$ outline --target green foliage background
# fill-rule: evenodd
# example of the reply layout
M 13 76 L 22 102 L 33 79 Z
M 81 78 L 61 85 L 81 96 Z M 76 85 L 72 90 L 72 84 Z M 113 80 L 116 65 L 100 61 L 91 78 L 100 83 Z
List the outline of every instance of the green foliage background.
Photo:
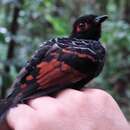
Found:
M 5 96 L 5 92 L 7 93 L 8 88 L 10 87 L 12 83 L 15 79 L 19 71 L 37 48 L 41 42 L 51 38 L 59 36 L 60 37 L 68 35 L 71 31 L 71 27 L 73 22 L 77 17 L 82 15 L 91 13 L 100 14 L 109 14 L 109 19 L 103 26 L 103 32 L 101 40 L 106 48 L 107 52 L 107 58 L 104 70 L 101 75 L 92 82 L 87 86 L 98 87 L 104 89 L 111 93 L 116 100 L 119 104 L 128 119 L 130 119 L 130 83 L 129 85 L 130 77 L 130 14 L 127 12 L 130 12 L 130 5 L 128 0 L 106 0 L 104 3 L 104 0 L 94 0 L 90 1 L 86 0 L 1 0 L 0 3 L 0 88 L 1 98 Z M 19 9 L 19 14 L 16 20 L 18 24 L 18 28 L 14 34 L 13 31 L 14 26 L 12 22 L 16 11 L 15 9 Z M 9 47 L 14 44 L 12 51 L 12 57 L 9 51 Z M 10 42 L 13 38 L 14 42 Z

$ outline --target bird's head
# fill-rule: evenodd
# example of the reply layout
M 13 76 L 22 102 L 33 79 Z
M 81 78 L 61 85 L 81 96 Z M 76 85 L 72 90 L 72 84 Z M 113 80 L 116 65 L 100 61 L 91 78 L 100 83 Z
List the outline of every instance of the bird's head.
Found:
M 101 26 L 102 22 L 103 22 L 109 17 L 106 15 L 99 16 L 95 15 L 87 15 L 80 17 L 75 21 L 73 25 L 73 29 L 71 34 L 70 37 L 74 38 L 83 39 L 98 40 L 101 36 Z

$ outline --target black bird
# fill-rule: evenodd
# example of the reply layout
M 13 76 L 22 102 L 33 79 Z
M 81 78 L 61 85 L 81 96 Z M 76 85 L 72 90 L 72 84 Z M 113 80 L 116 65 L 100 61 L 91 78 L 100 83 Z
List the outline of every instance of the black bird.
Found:
M 16 107 L 18 103 L 26 103 L 27 100 L 41 96 L 50 95 L 60 91 L 61 90 L 67 88 L 79 89 L 83 87 L 87 83 L 94 78 L 99 75 L 104 65 L 105 57 L 105 49 L 101 44 L 99 40 L 101 36 L 101 25 L 107 18 L 106 14 L 102 16 L 90 15 L 87 15 L 80 17 L 74 22 L 73 27 L 72 33 L 68 37 L 64 38 L 57 38 L 47 41 L 40 45 L 40 47 L 34 54 L 21 71 L 17 78 L 13 84 L 11 93 L 4 100 L 0 102 L 0 118 L 1 120 L 5 119 L 5 115 L 6 115 L 8 110 L 12 107 Z

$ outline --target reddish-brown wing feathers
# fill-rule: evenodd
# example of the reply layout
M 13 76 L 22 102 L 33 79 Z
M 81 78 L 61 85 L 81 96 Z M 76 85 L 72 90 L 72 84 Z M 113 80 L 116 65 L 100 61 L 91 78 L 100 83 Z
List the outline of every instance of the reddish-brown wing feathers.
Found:
M 86 75 L 82 74 L 76 70 L 75 70 L 70 66 L 63 62 L 61 62 L 56 59 L 53 59 L 49 62 L 43 62 L 36 66 L 39 68 L 39 75 L 35 78 L 37 79 L 37 83 L 42 87 L 40 88 L 45 88 L 50 87 L 56 85 L 64 85 L 68 83 L 73 83 L 78 81 L 84 78 L 85 76 Z

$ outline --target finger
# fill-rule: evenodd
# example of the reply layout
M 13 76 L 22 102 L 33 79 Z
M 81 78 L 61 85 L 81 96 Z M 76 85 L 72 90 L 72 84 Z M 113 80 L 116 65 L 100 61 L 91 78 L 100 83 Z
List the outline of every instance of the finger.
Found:
M 116 102 L 111 95 L 103 90 L 99 89 L 85 89 L 84 92 L 87 96 L 91 98 L 91 102 L 93 103 L 93 108 L 95 107 L 96 107 L 96 109 L 93 110 L 93 114 L 95 110 L 95 113 L 102 112 L 103 115 L 103 113 L 107 116 L 106 112 L 107 113 L 109 113 L 108 118 L 111 115 L 113 115 L 113 111 L 115 115 L 116 115 L 118 116 L 114 116 L 111 117 L 113 121 L 114 118 L 114 121 L 120 120 L 120 123 L 122 119 L 122 123 L 124 120 L 124 123 L 128 123 L 127 122 L 122 112 L 121 111 L 121 110 Z M 97 107 L 95 106 L 99 106 L 100 107 Z M 89 99 L 88 102 L 90 101 Z
M 37 109 L 39 110 L 43 109 L 42 110 L 47 106 L 51 106 L 50 107 L 56 104 L 57 103 L 56 99 L 48 96 L 44 96 L 46 97 L 35 98 L 37 99 L 30 100 L 28 104 L 33 108 L 37 110 Z
M 21 127 L 22 125 L 26 125 L 31 118 L 32 120 L 36 118 L 33 117 L 37 114 L 35 114 L 35 110 L 28 106 L 28 105 L 21 104 L 16 107 L 10 109 L 7 116 L 7 121 L 9 125 L 12 129 L 16 129 L 17 127 Z

